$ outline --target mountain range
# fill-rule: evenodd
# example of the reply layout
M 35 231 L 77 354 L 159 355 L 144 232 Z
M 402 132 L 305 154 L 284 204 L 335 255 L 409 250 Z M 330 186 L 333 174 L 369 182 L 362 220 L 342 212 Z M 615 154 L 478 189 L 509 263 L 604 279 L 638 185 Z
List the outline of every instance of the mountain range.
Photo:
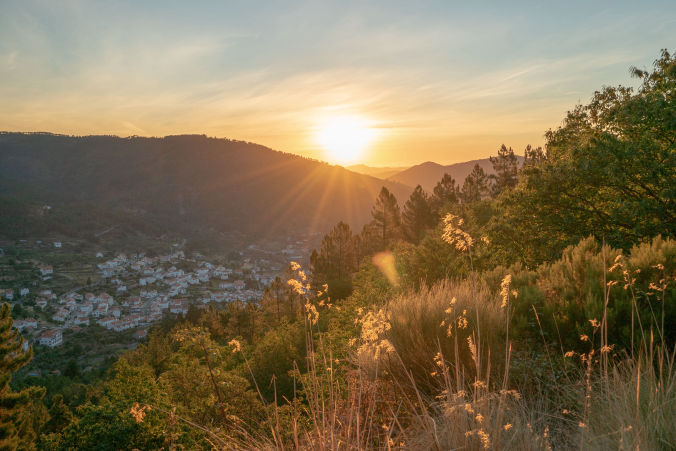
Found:
M 477 163 L 487 174 L 492 174 L 495 172 L 489 158 L 486 158 L 448 165 L 443 165 L 430 161 L 406 168 L 387 168 L 371 167 L 363 165 L 356 165 L 348 167 L 353 171 L 371 175 L 413 187 L 419 184 L 429 193 L 432 193 L 434 187 L 439 180 L 447 173 L 452 176 L 461 188 L 465 179 L 471 172 Z M 523 160 L 523 156 L 516 156 L 520 165 Z
M 341 167 L 270 149 L 253 143 L 193 135 L 168 136 L 163 138 L 96 136 L 77 137 L 42 133 L 6 133 L 0 133 L 0 195 L 8 199 L 19 199 L 37 205 L 89 205 L 98 210 L 121 212 L 138 220 L 146 220 L 166 230 L 187 233 L 204 231 L 245 235 L 253 239 L 273 236 L 298 236 L 325 232 L 338 221 L 346 221 L 357 230 L 370 219 L 370 210 L 383 184 L 400 199 L 406 199 L 413 189 L 403 184 L 353 172 Z
M 410 167 L 377 168 L 361 165 L 345 168 L 275 150 L 249 142 L 211 138 L 201 135 L 183 135 L 162 137 L 69 136 L 46 133 L 24 133 L 0 132 L 0 210 L 7 212 L 0 220 L 0 236 L 18 237 L 30 231 L 95 234 L 102 229 L 114 228 L 122 235 L 134 230 L 186 234 L 230 236 L 231 242 L 279 237 L 307 236 L 324 233 L 339 221 L 347 221 L 356 232 L 371 219 L 371 209 L 382 186 L 386 186 L 396 197 L 401 207 L 418 183 L 429 193 L 446 172 L 461 185 L 476 163 L 488 173 L 494 172 L 488 158 L 444 166 L 431 161 Z M 58 214 L 45 216 L 45 205 L 53 206 Z

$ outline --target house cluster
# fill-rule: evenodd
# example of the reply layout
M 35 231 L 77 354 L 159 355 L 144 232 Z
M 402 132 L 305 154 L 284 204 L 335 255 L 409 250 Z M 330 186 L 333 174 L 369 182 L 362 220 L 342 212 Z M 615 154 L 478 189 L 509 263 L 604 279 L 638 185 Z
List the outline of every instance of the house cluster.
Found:
M 9 301 L 17 302 L 29 294 L 38 308 L 52 312 L 46 323 L 32 318 L 15 321 L 16 329 L 31 333 L 38 344 L 53 347 L 63 344 L 63 331 L 98 324 L 107 329 L 120 332 L 132 329 L 145 330 L 146 326 L 161 319 L 166 312 L 186 315 L 192 303 L 201 309 L 207 304 L 259 298 L 264 293 L 259 287 L 271 283 L 275 269 L 264 259 L 252 261 L 246 257 L 241 267 L 234 269 L 206 261 L 200 254 L 186 260 L 183 250 L 178 250 L 167 254 L 153 257 L 140 253 L 129 255 L 122 253 L 106 260 L 102 252 L 96 252 L 98 270 L 111 289 L 100 293 L 71 291 L 58 296 L 48 288 L 30 294 L 29 288 L 0 289 L 0 296 Z M 54 267 L 41 264 L 38 268 L 42 280 L 49 280 L 54 274 Z M 58 248 L 57 241 L 53 246 Z

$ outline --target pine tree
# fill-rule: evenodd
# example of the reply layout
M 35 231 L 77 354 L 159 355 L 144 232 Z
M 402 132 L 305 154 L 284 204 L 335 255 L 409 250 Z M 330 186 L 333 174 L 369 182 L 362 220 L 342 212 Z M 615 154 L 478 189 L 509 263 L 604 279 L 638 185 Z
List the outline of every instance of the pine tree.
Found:
M 357 269 L 357 252 L 355 244 L 355 240 L 349 225 L 341 221 L 323 239 L 319 253 L 313 253 L 312 261 L 313 273 L 313 284 L 317 286 L 327 283 L 329 287 L 329 294 L 331 298 L 340 299 L 349 295 L 352 289 L 352 275 Z
M 381 248 L 385 248 L 392 242 L 401 237 L 401 216 L 399 207 L 396 198 L 387 188 L 383 186 L 376 200 L 376 202 L 372 210 L 373 222 L 378 231 L 379 238 L 381 242 Z
M 546 160 L 546 155 L 542 148 L 542 147 L 533 148 L 530 144 L 525 147 L 524 153 L 524 158 L 523 167 L 531 166 L 536 165 Z
M 438 219 L 445 213 L 446 213 L 455 205 L 459 204 L 461 195 L 460 189 L 453 177 L 446 173 L 433 189 L 433 194 L 430 199 L 430 204 Z
M 28 363 L 32 357 L 32 348 L 23 350 L 24 340 L 14 328 L 9 305 L 5 302 L 0 309 L 0 450 L 13 450 L 24 446 L 20 434 L 22 424 L 30 414 L 30 407 L 32 400 L 44 394 L 44 389 L 36 387 L 15 392 L 9 386 L 13 373 Z
M 489 177 L 494 181 L 492 188 L 492 193 L 495 197 L 504 191 L 515 187 L 517 182 L 518 162 L 516 155 L 511 147 L 508 148 L 503 144 L 498 151 L 498 155 L 490 158 L 495 173 Z
M 402 216 L 402 220 L 407 238 L 413 243 L 417 243 L 424 235 L 426 231 L 434 227 L 436 219 L 431 207 L 428 196 L 419 184 L 418 184 L 408 200 L 405 204 Z
M 489 193 L 488 178 L 482 167 L 476 164 L 471 172 L 464 181 L 461 196 L 463 203 L 471 203 L 479 201 L 485 197 Z

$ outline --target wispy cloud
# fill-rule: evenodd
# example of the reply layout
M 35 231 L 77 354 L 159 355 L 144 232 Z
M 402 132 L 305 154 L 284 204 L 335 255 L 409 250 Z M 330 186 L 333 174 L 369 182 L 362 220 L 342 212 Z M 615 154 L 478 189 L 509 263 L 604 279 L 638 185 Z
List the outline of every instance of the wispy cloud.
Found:
M 652 6 L 618 2 L 592 5 L 526 7 L 517 3 L 509 7 L 480 5 L 469 7 L 459 2 L 318 2 L 270 3 L 263 7 L 246 2 L 211 2 L 195 7 L 186 3 L 116 3 L 7 1 L 0 22 L 0 120 L 4 128 L 18 130 L 46 130 L 69 133 L 105 133 L 157 135 L 192 132 L 250 140 L 283 150 L 321 157 L 311 132 L 317 118 L 332 111 L 367 116 L 382 132 L 370 155 L 372 164 L 411 163 L 418 159 L 446 162 L 489 155 L 505 139 L 518 148 L 528 142 L 541 144 L 544 131 L 559 124 L 565 112 L 604 84 L 630 83 L 628 66 L 648 66 L 665 44 L 676 42 L 675 22 L 657 11 L 667 3 L 655 1 Z

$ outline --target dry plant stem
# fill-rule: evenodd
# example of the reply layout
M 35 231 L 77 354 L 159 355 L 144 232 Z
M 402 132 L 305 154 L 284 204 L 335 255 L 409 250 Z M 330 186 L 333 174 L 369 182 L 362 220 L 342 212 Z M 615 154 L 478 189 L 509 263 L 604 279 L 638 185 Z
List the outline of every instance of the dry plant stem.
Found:
M 532 303 L 532 308 L 534 312 L 539 328 L 547 356 L 549 364 L 553 374 L 555 373 L 551 357 L 549 351 L 541 324 L 538 313 L 537 312 L 536 307 Z
M 208 354 L 202 335 L 200 334 L 199 338 L 200 344 L 204 353 L 205 358 L 210 375 L 211 381 L 213 385 L 214 391 L 217 397 L 219 404 L 219 409 L 224 421 L 228 419 L 224 407 L 224 402 L 216 381 Z

